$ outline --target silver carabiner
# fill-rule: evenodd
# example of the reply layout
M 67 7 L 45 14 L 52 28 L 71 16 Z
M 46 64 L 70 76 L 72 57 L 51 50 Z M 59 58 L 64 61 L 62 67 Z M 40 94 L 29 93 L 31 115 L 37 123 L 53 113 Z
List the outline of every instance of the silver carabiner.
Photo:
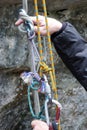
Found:
M 50 124 L 50 121 L 49 116 L 48 107 L 49 99 L 46 99 L 45 102 L 45 111 L 46 121 L 49 127 Z M 59 108 L 60 108 L 61 111 L 62 107 L 60 103 L 56 100 L 52 99 L 51 102 L 52 100 L 52 104 L 54 104 Z
M 51 98 L 51 88 L 48 82 L 48 80 L 45 74 L 43 76 L 46 87 L 45 93 L 46 93 L 49 98 Z
M 31 39 L 32 35 L 33 37 L 35 33 L 34 30 L 34 26 L 32 21 L 29 16 L 30 15 L 26 15 L 28 14 L 24 11 L 26 10 L 20 9 L 19 14 L 19 18 L 23 19 L 24 21 L 24 23 L 18 26 L 18 27 L 21 32 L 28 33 L 29 39 Z

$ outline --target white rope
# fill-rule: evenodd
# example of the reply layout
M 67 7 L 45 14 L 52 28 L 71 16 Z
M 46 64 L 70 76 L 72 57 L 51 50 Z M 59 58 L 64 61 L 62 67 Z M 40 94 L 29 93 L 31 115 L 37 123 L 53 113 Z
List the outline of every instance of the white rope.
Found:
M 35 51 L 35 55 L 33 57 L 33 54 L 32 54 L 33 58 L 36 63 L 37 66 L 36 72 L 37 70 L 38 72 L 39 67 L 38 69 L 39 65 L 38 66 L 37 64 L 39 64 L 40 58 L 39 52 L 38 51 L 35 45 L 34 40 L 34 34 L 35 34 L 34 30 L 34 26 L 32 21 L 29 16 L 30 15 L 26 15 L 28 14 L 24 11 L 26 10 L 21 9 L 21 11 L 19 13 L 19 18 L 23 19 L 26 23 L 26 21 L 29 22 L 30 31 L 29 29 L 30 33 L 30 34 L 29 33 L 30 37 L 32 37 L 31 39 L 33 48 L 33 52 L 31 52 L 34 53 Z M 27 29 L 25 28 L 26 24 L 25 26 L 24 23 L 18 26 L 18 27 L 21 32 L 27 33 Z M 31 35 L 31 34 L 33 34 L 33 38 Z M 37 60 L 36 61 L 36 59 L 37 59 Z
M 36 62 L 35 58 L 36 58 L 34 54 L 34 51 L 36 51 L 38 61 L 37 62 L 37 66 L 39 63 L 40 57 L 38 51 L 37 53 L 36 47 L 32 44 L 34 44 L 34 35 L 35 37 L 34 33 L 35 34 L 34 30 L 34 26 L 32 21 L 29 16 L 28 14 L 27 16 L 28 10 L 28 0 L 22 0 L 23 5 L 23 9 L 20 10 L 19 14 L 19 18 L 24 20 L 24 23 L 20 25 L 18 26 L 20 27 L 18 27 L 21 32 L 27 33 L 28 38 L 29 40 L 28 39 L 29 43 L 29 49 L 31 56 L 31 60 L 32 64 L 31 69 L 32 72 L 36 72 L 37 68 L 36 70 L 36 66 L 35 62 Z M 37 115 L 40 111 L 40 103 L 39 99 L 38 92 L 35 91 L 34 94 L 34 102 L 35 112 Z
M 22 0 L 23 5 L 23 9 L 27 12 L 25 13 L 28 13 L 28 0 Z

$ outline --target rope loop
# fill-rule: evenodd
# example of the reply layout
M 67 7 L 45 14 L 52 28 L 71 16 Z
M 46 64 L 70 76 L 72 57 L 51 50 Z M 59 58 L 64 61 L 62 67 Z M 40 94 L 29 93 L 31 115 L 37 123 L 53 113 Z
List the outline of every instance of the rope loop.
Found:
M 34 109 L 33 111 L 33 106 L 32 106 L 30 94 L 31 92 L 31 86 L 28 86 L 28 102 L 30 110 L 31 113 L 33 118 L 38 119 L 40 119 L 45 120 L 45 116 L 42 114 L 44 111 L 44 105 L 38 114 L 35 114 Z

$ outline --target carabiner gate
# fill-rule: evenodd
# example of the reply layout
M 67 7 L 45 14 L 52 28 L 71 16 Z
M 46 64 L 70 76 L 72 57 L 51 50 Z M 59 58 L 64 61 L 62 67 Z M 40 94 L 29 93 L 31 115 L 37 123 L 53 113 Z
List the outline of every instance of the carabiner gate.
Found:
M 48 99 L 46 99 L 45 102 L 45 111 L 46 121 L 49 127 L 50 123 L 50 122 L 48 110 L 48 104 L 50 100 Z M 57 101 L 53 99 L 52 100 L 52 104 L 55 104 L 60 111 L 62 108 L 61 104 Z M 55 115 L 58 117 L 60 115 Z M 58 114 L 58 113 L 57 112 L 57 114 Z

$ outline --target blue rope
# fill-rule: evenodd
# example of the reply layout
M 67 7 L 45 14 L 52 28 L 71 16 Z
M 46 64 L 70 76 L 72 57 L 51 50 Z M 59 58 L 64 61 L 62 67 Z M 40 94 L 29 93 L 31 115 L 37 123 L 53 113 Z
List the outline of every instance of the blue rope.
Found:
M 41 110 L 37 115 L 35 114 L 31 103 L 30 92 L 31 89 L 36 90 L 38 90 L 37 86 L 36 88 L 35 85 L 39 85 L 39 83 L 38 82 L 34 80 L 32 84 L 29 86 L 28 87 L 28 102 L 30 110 L 31 113 L 33 118 L 45 120 L 45 116 L 42 114 L 44 111 L 44 104 L 41 109 Z

